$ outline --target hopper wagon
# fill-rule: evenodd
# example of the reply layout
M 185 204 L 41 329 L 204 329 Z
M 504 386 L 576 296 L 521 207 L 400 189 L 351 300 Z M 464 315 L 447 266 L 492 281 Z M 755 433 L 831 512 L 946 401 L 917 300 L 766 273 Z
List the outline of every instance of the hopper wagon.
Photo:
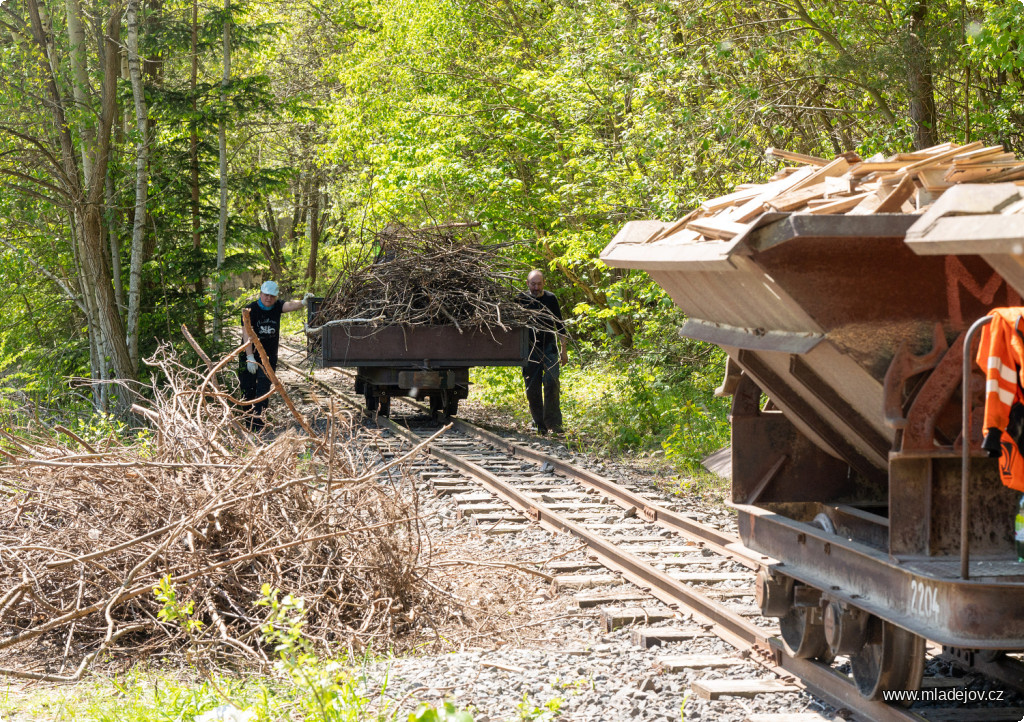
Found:
M 1024 277 L 1024 188 L 1014 183 L 954 185 L 922 211 L 833 215 L 769 210 L 741 223 L 718 218 L 691 226 L 640 220 L 626 224 L 601 255 L 609 266 L 646 271 L 688 317 L 680 334 L 721 346 L 729 355 L 722 391 L 732 395 L 731 493 L 742 544 L 765 560 L 756 588 L 762 612 L 779 618 L 782 640 L 789 655 L 831 662 L 836 655 L 848 656 L 856 688 L 866 697 L 879 698 L 885 690 L 916 690 L 922 677 L 927 639 L 971 665 L 999 664 L 1006 651 L 1024 651 L 1024 567 L 1015 552 L 1013 522 L 1020 494 L 1002 485 L 997 464 L 981 450 L 985 377 L 974 361 L 977 325 L 993 307 L 1021 305 Z

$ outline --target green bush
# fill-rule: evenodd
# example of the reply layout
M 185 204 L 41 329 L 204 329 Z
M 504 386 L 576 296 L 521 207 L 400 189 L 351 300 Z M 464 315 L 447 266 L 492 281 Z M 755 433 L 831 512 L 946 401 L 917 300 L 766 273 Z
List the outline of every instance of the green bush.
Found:
M 729 442 L 729 398 L 716 398 L 713 393 L 722 378 L 725 354 L 715 347 L 688 341 L 691 355 L 680 363 L 678 352 L 670 355 L 673 364 L 663 353 L 604 356 L 595 356 L 583 365 L 570 364 L 562 369 L 561 382 L 563 415 L 569 444 L 579 449 L 608 454 L 661 452 L 681 471 L 691 473 L 698 470 L 703 457 Z M 473 372 L 473 397 L 485 404 L 511 414 L 523 425 L 531 422 L 519 368 L 479 368 Z

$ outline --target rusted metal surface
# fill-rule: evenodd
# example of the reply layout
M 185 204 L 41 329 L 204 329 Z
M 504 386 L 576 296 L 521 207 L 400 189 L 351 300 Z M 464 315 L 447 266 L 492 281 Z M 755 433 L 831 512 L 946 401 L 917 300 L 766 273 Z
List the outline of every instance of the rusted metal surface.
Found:
M 734 394 L 731 417 L 734 443 L 732 449 L 732 501 L 739 503 L 782 501 L 825 501 L 851 497 L 857 489 L 847 473 L 848 464 L 827 453 L 801 433 L 781 411 L 765 411 L 760 408 L 761 388 L 745 373 L 740 379 Z
M 741 505 L 737 507 L 741 539 L 750 549 L 784 561 L 779 570 L 807 585 L 827 591 L 828 597 L 856 606 L 922 636 L 950 646 L 1024 650 L 1024 567 L 1013 569 L 975 560 L 971 581 L 959 581 L 959 560 L 955 557 L 939 560 L 923 558 L 892 560 L 886 553 L 824 531 L 817 527 L 757 507 Z M 997 577 L 991 575 L 997 571 L 1007 573 Z
M 455 326 L 386 326 L 376 327 L 358 325 L 326 327 L 322 333 L 322 357 L 324 366 L 387 366 L 429 369 L 452 367 L 521 365 L 529 353 L 529 331 L 524 328 L 501 330 L 465 330 L 461 332 Z

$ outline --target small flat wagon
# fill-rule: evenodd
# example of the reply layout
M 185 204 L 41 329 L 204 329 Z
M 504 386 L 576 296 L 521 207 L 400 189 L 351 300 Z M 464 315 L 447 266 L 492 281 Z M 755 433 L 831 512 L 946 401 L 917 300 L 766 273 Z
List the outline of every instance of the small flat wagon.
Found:
M 325 367 L 347 367 L 356 369 L 355 391 L 365 397 L 368 409 L 386 416 L 390 414 L 391 397 L 402 396 L 428 400 L 432 415 L 454 416 L 457 412 L 460 400 L 467 398 L 469 391 L 469 371 L 474 366 L 521 366 L 529 354 L 530 332 L 526 327 L 461 329 L 453 325 L 377 325 L 361 323 L 332 325 L 322 324 L 319 363 Z M 315 317 L 320 305 L 316 299 L 310 306 L 310 319 Z

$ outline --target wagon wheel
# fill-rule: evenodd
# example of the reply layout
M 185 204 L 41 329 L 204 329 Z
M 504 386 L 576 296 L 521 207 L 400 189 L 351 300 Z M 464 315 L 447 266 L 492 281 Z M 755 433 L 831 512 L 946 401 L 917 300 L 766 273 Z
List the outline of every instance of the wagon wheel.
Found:
M 391 409 L 391 398 L 389 394 L 384 394 L 379 397 L 378 415 L 389 418 Z
M 817 659 L 830 664 L 833 658 L 826 641 L 820 607 L 793 606 L 779 621 L 781 635 L 787 652 L 794 658 L 803 659 Z
M 430 417 L 432 421 L 436 421 L 439 414 L 442 408 L 442 401 L 441 392 L 437 392 L 428 396 L 430 411 Z
M 458 412 L 459 398 L 453 396 L 447 400 L 444 406 L 444 412 L 445 416 L 450 417 L 455 416 Z
M 850 656 L 853 678 L 862 697 L 874 700 L 881 698 L 883 692 L 893 690 L 916 690 L 920 688 L 925 662 L 925 639 L 888 622 L 873 616 L 868 623 L 867 641 L 860 651 Z

